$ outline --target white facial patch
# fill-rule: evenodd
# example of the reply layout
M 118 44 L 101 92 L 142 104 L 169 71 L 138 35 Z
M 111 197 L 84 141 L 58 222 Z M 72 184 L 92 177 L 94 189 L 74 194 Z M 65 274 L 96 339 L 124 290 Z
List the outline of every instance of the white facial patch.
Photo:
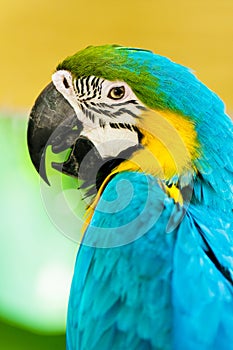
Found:
M 102 158 L 113 157 L 117 156 L 121 152 L 125 150 L 130 147 L 134 146 L 138 144 L 138 136 L 136 132 L 133 132 L 127 129 L 114 129 L 107 125 L 106 124 L 105 128 L 96 127 L 92 128 L 85 127 L 81 133 L 81 135 L 87 137 L 95 146 L 100 154 Z
M 73 78 L 70 72 L 65 70 L 59 70 L 52 75 L 52 81 L 56 88 L 70 104 L 74 109 L 76 113 L 80 113 L 80 109 L 77 102 L 77 98 L 73 87 Z
M 75 111 L 78 119 L 82 122 L 83 128 L 81 135 L 87 137 L 95 146 L 102 157 L 103 158 L 116 156 L 121 152 L 132 146 L 138 145 L 138 133 L 132 128 L 130 131 L 130 126 L 135 124 L 142 111 L 145 107 L 138 99 L 128 84 L 121 81 L 109 81 L 102 78 L 91 76 L 78 79 L 74 79 L 71 73 L 65 70 L 59 70 L 53 74 L 52 79 L 56 88 L 64 97 L 68 101 Z M 120 98 L 117 94 L 119 90 L 124 92 Z M 119 128 L 112 125 L 122 124 Z
M 73 79 L 71 73 L 65 70 L 59 70 L 52 75 L 52 79 L 53 83 L 58 91 L 70 102 L 73 100 L 73 104 L 76 100 L 77 103 L 73 87 L 73 82 L 72 84 Z

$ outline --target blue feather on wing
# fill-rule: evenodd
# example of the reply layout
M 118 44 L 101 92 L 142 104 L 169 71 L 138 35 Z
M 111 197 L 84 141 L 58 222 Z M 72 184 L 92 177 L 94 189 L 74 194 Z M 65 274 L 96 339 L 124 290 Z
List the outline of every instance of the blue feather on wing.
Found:
M 228 277 L 232 275 L 232 253 L 233 245 L 230 228 L 226 229 L 223 222 L 216 218 L 210 223 L 204 218 L 200 221 L 202 207 L 190 206 L 181 224 L 168 233 L 167 224 L 172 215 L 181 215 L 180 211 L 172 198 L 167 197 L 155 178 L 139 173 L 121 173 L 113 178 L 107 186 L 98 204 L 91 223 L 86 233 L 77 258 L 69 305 L 68 330 L 67 344 L 69 350 L 130 349 L 197 349 L 209 350 L 216 349 L 230 349 L 230 344 L 233 344 L 232 326 L 233 322 L 233 287 Z M 126 187 L 122 193 L 119 192 L 119 183 L 126 180 L 131 182 L 131 201 L 124 200 L 127 196 Z M 130 242 L 120 245 L 122 238 L 124 243 L 130 228 L 135 232 L 135 240 L 129 235 Z M 140 214 L 146 206 L 150 206 L 146 219 L 141 220 Z M 108 203 L 112 203 L 118 216 L 108 213 Z M 212 247 L 215 261 L 207 250 Z M 219 267 L 224 267 L 228 273 L 224 273 Z M 122 199 L 127 205 L 122 209 Z M 102 230 L 103 221 L 105 226 L 105 234 Z M 119 238 L 115 238 L 119 228 Z M 97 239 L 100 227 L 100 240 Z M 221 226 L 225 233 L 221 235 Z M 116 201 L 116 187 L 118 189 Z M 105 248 L 100 247 L 103 242 Z M 218 242 L 222 248 L 218 249 Z M 141 230 L 142 234 L 137 233 Z

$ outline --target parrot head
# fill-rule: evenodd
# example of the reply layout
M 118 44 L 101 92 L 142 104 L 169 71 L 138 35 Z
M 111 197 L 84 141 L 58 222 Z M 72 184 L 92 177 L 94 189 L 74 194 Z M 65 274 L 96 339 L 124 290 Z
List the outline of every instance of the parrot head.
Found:
M 185 187 L 190 179 L 201 170 L 201 159 L 203 155 L 203 139 L 208 148 L 208 141 L 206 137 L 206 122 L 209 111 L 217 108 L 223 113 L 223 105 L 218 97 L 206 87 L 186 68 L 150 51 L 113 45 L 91 46 L 67 58 L 59 64 L 52 77 L 52 81 L 42 92 L 36 101 L 31 113 L 28 128 L 28 147 L 33 164 L 44 180 L 48 182 L 45 166 L 46 147 L 51 146 L 54 153 L 58 153 L 66 149 L 70 149 L 69 158 L 64 162 L 51 164 L 54 168 L 66 174 L 82 179 L 86 187 L 94 186 L 97 192 L 107 177 L 119 171 L 142 171 L 157 176 L 168 185 L 173 184 Z
M 127 61 L 124 51 L 120 52 L 118 46 L 104 46 L 102 47 L 89 47 L 73 56 L 68 58 L 58 66 L 52 77 L 52 81 L 42 92 L 36 101 L 31 113 L 28 128 L 28 147 L 33 164 L 44 180 L 48 183 L 45 167 L 45 155 L 47 146 L 51 145 L 53 153 L 58 153 L 66 149 L 71 148 L 70 158 L 63 164 L 53 164 L 54 167 L 69 175 L 83 177 L 87 183 L 91 183 L 92 174 L 96 171 L 95 175 L 96 184 L 101 183 L 101 168 L 103 173 L 108 172 L 122 161 L 122 157 L 126 158 L 139 147 L 141 134 L 136 125 L 136 121 L 142 111 L 147 109 L 139 99 L 127 82 L 127 75 L 134 82 L 141 80 L 136 78 L 137 72 L 130 73 L 129 67 L 122 68 L 123 61 Z M 86 156 L 86 162 L 82 161 Z M 120 67 L 123 71 L 121 76 Z

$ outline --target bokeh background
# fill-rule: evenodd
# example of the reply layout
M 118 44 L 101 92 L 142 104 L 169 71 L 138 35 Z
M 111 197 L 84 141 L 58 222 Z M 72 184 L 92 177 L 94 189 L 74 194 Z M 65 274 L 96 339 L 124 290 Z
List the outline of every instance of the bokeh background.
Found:
M 26 131 L 28 115 L 36 97 L 48 82 L 57 64 L 67 56 L 89 45 L 112 43 L 150 49 L 171 59 L 192 68 L 200 79 L 219 95 L 225 101 L 228 114 L 233 113 L 233 0 L 186 1 L 182 0 L 120 0 L 116 1 L 102 0 L 77 1 L 43 0 L 2 0 L 0 15 L 0 135 L 0 284 L 0 349 L 65 349 L 65 322 L 68 296 L 73 267 L 78 247 L 76 243 L 65 236 L 60 228 L 55 225 L 45 204 L 39 179 L 30 162 L 26 146 Z M 63 178 L 66 183 L 66 190 L 73 195 L 77 184 Z M 66 222 L 66 216 L 58 202 L 61 219 Z M 55 204 L 61 194 L 57 192 L 52 198 Z M 75 227 L 71 228 L 79 230 L 80 221 Z

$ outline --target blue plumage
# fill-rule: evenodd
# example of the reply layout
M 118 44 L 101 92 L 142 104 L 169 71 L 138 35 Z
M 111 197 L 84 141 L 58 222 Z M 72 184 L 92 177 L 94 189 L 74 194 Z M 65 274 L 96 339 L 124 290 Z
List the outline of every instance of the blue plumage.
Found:
M 167 233 L 167 222 L 171 219 L 171 215 L 179 217 L 183 209 L 166 196 L 153 177 L 137 173 L 123 173 L 116 176 L 108 185 L 101 198 L 78 254 L 70 298 L 68 322 L 67 326 L 68 334 L 67 339 L 68 349 L 130 349 L 220 349 L 231 349 L 233 344 L 233 288 L 232 284 L 233 254 L 232 227 L 228 223 L 228 218 L 223 219 L 215 218 L 215 212 L 210 210 L 207 216 L 203 216 L 203 206 L 190 205 L 181 224 L 171 232 Z M 113 199 L 118 185 L 118 198 L 114 208 L 120 207 L 127 196 L 126 191 L 119 191 L 119 184 L 123 179 L 130 182 L 134 194 L 123 215 L 117 217 L 110 213 L 105 221 L 105 212 L 109 210 L 108 205 Z M 138 219 L 130 222 L 130 228 L 138 238 L 139 232 L 145 232 L 141 237 L 126 245 L 116 246 L 122 242 L 116 238 L 118 225 L 121 229 L 131 220 L 132 213 Z M 214 264 L 208 256 L 210 246 L 220 265 Z M 143 222 L 140 218 L 140 212 L 145 205 L 150 207 L 150 211 L 144 211 Z M 129 227 L 119 233 L 123 236 L 123 243 L 128 234 Z M 113 231 L 106 229 L 104 234 L 102 230 L 104 220 L 105 226 L 116 227 Z M 100 248 L 104 241 L 105 248 Z M 100 242 L 98 231 L 100 225 Z M 209 217 L 213 217 L 210 224 Z
M 215 217 L 216 213 L 201 206 L 197 207 L 191 205 L 180 227 L 175 246 L 174 254 L 173 277 L 172 281 L 173 293 L 174 349 L 233 349 L 233 343 L 232 327 L 233 323 L 233 309 L 232 262 L 233 250 L 232 231 L 233 227 L 227 224 L 229 219 L 226 216 L 225 221 Z M 203 210 L 205 210 L 205 214 L 203 217 Z
M 116 176 L 109 184 L 103 194 L 84 239 L 84 243 L 81 247 L 78 255 L 70 298 L 68 324 L 68 349 L 124 349 L 152 349 L 158 347 L 169 350 L 171 339 L 171 292 L 170 288 L 172 269 L 172 260 L 176 231 L 164 235 L 169 217 L 174 205 L 173 200 L 166 197 L 154 178 L 138 173 L 123 173 Z M 108 203 L 114 200 L 113 195 L 118 185 L 118 197 L 114 208 L 122 207 L 122 202 L 127 195 L 125 189 L 119 190 L 119 184 L 122 180 L 130 182 L 133 195 L 129 204 L 125 209 L 125 214 L 118 217 L 109 213 L 105 226 L 115 227 L 115 230 L 106 229 L 102 231 L 102 221 L 105 215 L 103 211 L 109 211 Z M 139 233 L 144 235 L 128 244 L 124 244 L 126 240 L 132 241 L 132 231 L 137 238 Z M 79 276 L 85 274 L 85 283 L 79 289 L 80 281 Z M 84 260 L 88 262 L 82 271 L 82 264 Z M 72 315 L 78 315 L 78 319 L 72 320 Z M 116 239 L 118 228 L 121 237 Z M 144 206 L 150 207 L 150 211 L 144 210 Z M 135 219 L 131 220 L 132 212 Z M 106 248 L 100 248 L 104 243 Z M 101 212 L 97 209 L 102 206 Z M 144 216 L 139 217 L 142 211 Z

